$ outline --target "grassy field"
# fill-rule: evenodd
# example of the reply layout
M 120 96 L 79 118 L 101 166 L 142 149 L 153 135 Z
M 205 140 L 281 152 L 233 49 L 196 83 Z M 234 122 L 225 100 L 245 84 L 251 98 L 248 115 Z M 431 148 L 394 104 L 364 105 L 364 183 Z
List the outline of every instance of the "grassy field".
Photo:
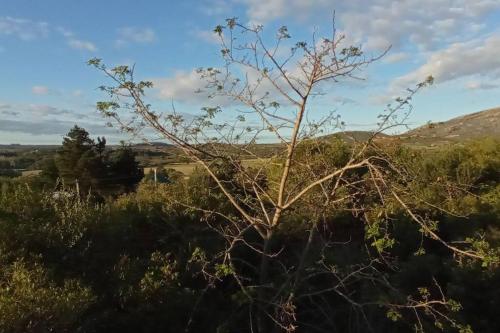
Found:
M 194 170 L 197 166 L 202 167 L 197 163 L 191 162 L 193 163 L 170 163 L 162 165 L 165 168 L 170 168 L 180 172 L 187 176 L 191 175 Z M 248 159 L 241 162 L 246 167 L 256 167 L 260 165 L 268 159 Z M 144 174 L 149 174 L 155 167 L 144 167 Z
M 26 176 L 34 176 L 40 174 L 42 170 L 25 170 L 27 171 L 22 171 L 22 175 L 23 177 Z
M 192 163 L 167 163 L 157 167 L 145 167 L 144 172 L 146 175 L 152 172 L 153 168 L 161 168 L 161 167 L 173 169 L 182 173 L 187 177 L 189 177 L 197 166 L 201 166 L 197 163 L 190 162 Z M 247 160 L 243 160 L 242 162 L 245 167 L 256 167 L 269 160 L 265 159 L 249 159 Z M 38 175 L 42 170 L 27 170 L 22 172 L 22 176 L 31 176 Z
M 182 173 L 186 176 L 188 176 L 192 173 L 195 168 L 197 164 L 195 163 L 173 163 L 171 164 L 166 164 L 162 166 L 165 168 L 169 168 L 173 169 Z M 144 169 L 144 174 L 148 174 L 152 172 L 155 168 L 157 168 L 158 169 L 162 167 L 146 167 Z

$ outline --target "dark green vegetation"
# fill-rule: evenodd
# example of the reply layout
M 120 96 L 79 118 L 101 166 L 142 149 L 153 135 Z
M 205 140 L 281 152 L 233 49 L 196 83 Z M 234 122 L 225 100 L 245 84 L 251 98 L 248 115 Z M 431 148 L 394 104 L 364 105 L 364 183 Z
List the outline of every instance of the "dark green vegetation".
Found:
M 106 150 L 102 138 L 96 144 L 81 128 L 73 128 L 55 157 L 46 158 L 44 172 L 39 176 L 2 179 L 0 201 L 0 332 L 251 332 L 249 312 L 254 306 L 240 288 L 233 275 L 236 268 L 257 284 L 259 277 L 252 274 L 256 254 L 241 243 L 230 252 L 240 267 L 228 267 L 219 255 L 227 247 L 218 227 L 227 222 L 214 211 L 234 218 L 237 214 L 205 171 L 196 170 L 188 180 L 171 170 L 159 170 L 157 185 L 149 175 L 134 189 L 141 176 L 132 152 L 125 146 L 115 150 Z M 411 332 L 417 321 L 415 314 L 420 309 L 398 308 L 409 298 L 421 301 L 446 298 L 449 306 L 435 306 L 453 321 L 423 313 L 419 318 L 427 332 L 456 331 L 499 332 L 500 284 L 497 251 L 500 241 L 500 142 L 492 138 L 426 151 L 399 146 L 384 146 L 383 151 L 406 175 L 387 175 L 387 180 L 397 183 L 415 211 L 436 221 L 436 230 L 443 239 L 470 242 L 474 249 L 486 256 L 484 261 L 454 258 L 450 251 L 438 242 L 422 238 L 417 226 L 394 201 L 379 202 L 368 188 L 353 201 L 333 203 L 317 217 L 318 196 L 316 192 L 305 196 L 286 217 L 271 242 L 281 265 L 271 265 L 268 278 L 270 284 L 279 286 L 294 269 L 308 236 L 314 237 L 310 250 L 302 262 L 306 277 L 294 286 L 299 297 L 281 316 L 284 322 L 293 316 L 297 332 Z M 343 165 L 352 148 L 336 139 L 317 144 L 305 144 L 298 152 L 298 160 L 307 159 L 308 166 Z M 237 170 L 221 163 L 216 170 L 235 195 L 245 195 Z M 260 184 L 272 188 L 278 168 L 270 163 Z M 306 173 L 299 164 L 291 176 L 293 182 L 299 183 Z M 58 177 L 64 180 L 65 191 L 47 185 Z M 348 177 L 362 179 L 369 170 L 357 170 Z M 316 272 L 319 266 L 337 275 L 306 274 Z M 244 240 L 250 245 L 256 235 L 249 231 Z M 80 193 L 75 193 L 74 178 L 79 180 Z M 369 207 L 367 216 L 360 215 L 361 207 Z M 390 263 L 381 262 L 381 258 L 394 258 Z M 343 188 L 341 193 L 350 193 L 351 189 Z
M 55 150 L 55 146 L 34 146 L 8 145 L 0 145 L 0 177 L 17 177 L 21 175 L 22 171 L 27 170 L 34 170 L 42 168 L 40 161 L 53 155 Z
M 32 183 L 38 188 L 64 191 L 70 188 L 82 193 L 89 193 L 102 198 L 132 191 L 136 185 L 144 176 L 143 172 L 135 158 L 136 154 L 130 147 L 123 144 L 115 150 L 106 150 L 106 139 L 98 137 L 96 142 L 90 138 L 89 133 L 84 129 L 76 126 L 69 131 L 63 141 L 62 146 L 51 155 L 47 155 L 36 163 L 42 170 L 38 177 L 32 178 Z

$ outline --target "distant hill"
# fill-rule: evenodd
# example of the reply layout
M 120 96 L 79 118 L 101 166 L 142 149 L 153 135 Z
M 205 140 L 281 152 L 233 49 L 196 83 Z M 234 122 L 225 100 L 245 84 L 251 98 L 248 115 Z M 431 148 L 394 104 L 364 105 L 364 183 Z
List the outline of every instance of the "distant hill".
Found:
M 433 146 L 458 142 L 462 142 L 471 139 L 489 136 L 500 138 L 500 107 L 499 107 L 457 117 L 443 122 L 430 122 L 425 125 L 399 135 L 389 135 L 382 133 L 377 134 L 377 139 L 386 142 L 397 141 L 408 145 L 425 146 Z M 137 151 L 139 155 L 155 155 L 164 157 L 167 155 L 174 159 L 178 159 L 182 154 L 180 150 L 173 145 L 162 142 L 153 142 L 148 144 L 144 143 L 137 143 L 132 145 L 133 149 Z M 370 138 L 374 133 L 370 131 L 343 131 L 319 137 L 320 140 L 328 140 L 332 138 L 339 138 L 348 142 L 363 142 Z M 31 145 L 9 144 L 0 144 L 0 150 L 4 151 L 47 150 L 56 150 L 61 145 Z M 278 143 L 260 143 L 250 149 L 256 154 L 260 156 L 267 156 L 275 153 L 284 147 Z M 109 145 L 111 150 L 119 146 L 117 145 Z
M 472 139 L 484 137 L 493 137 L 500 138 L 500 107 L 461 116 L 442 122 L 430 122 L 427 124 L 399 135 L 388 135 L 381 133 L 377 134 L 377 139 L 386 142 L 397 141 L 407 145 L 424 146 L 433 146 L 458 142 L 463 142 Z M 320 137 L 323 141 L 332 138 L 339 138 L 348 142 L 352 142 L 356 141 L 361 142 L 370 138 L 374 132 L 366 131 L 344 131 Z
M 55 149 L 59 147 L 61 146 L 59 145 L 42 145 L 30 144 L 26 145 L 22 144 L 16 144 L 12 143 L 14 144 L 0 144 L 0 150 L 50 150 Z
M 321 137 L 323 139 L 338 138 L 345 141 L 350 142 L 362 142 L 368 140 L 373 136 L 374 132 L 370 131 L 341 131 L 343 132 L 339 132 Z M 376 138 L 383 138 L 390 137 L 389 135 L 382 133 L 378 133 Z
M 436 145 L 455 142 L 459 142 L 487 136 L 500 138 L 500 108 L 495 108 L 469 114 L 442 122 L 431 122 L 425 125 L 409 131 L 397 137 L 404 142 L 425 145 Z
M 171 144 L 162 142 L 152 142 L 148 143 L 138 143 L 131 145 L 135 148 L 144 149 L 148 149 L 156 147 L 175 147 Z

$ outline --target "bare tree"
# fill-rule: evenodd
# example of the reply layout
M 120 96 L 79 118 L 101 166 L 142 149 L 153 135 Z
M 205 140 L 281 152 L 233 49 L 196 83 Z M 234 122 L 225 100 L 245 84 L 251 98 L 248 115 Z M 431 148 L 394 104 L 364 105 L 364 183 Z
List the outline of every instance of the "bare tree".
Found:
M 230 204 L 234 212 L 220 211 L 184 202 L 180 204 L 226 221 L 218 224 L 209 224 L 226 240 L 227 246 L 219 256 L 206 261 L 203 271 L 211 282 L 232 277 L 248 300 L 249 331 L 258 332 L 307 330 L 313 324 L 297 317 L 296 306 L 306 304 L 320 327 L 336 327 L 329 320 L 330 310 L 324 308 L 327 297 L 338 297 L 348 303 L 361 320 L 369 321 L 365 313 L 367 306 L 386 306 L 392 319 L 397 319 L 403 309 L 415 315 L 417 328 L 423 330 L 422 316 L 460 327 L 445 311 L 459 307 L 454 301 L 446 299 L 436 281 L 433 293 L 423 288 L 414 296 L 399 297 L 403 302 L 359 301 L 352 291 L 361 280 L 396 293 L 396 289 L 384 276 L 384 270 L 393 268 L 394 262 L 386 250 L 393 243 L 387 224 L 391 217 L 383 207 L 396 207 L 420 227 L 422 236 L 439 242 L 460 258 L 484 259 L 485 254 L 465 244 L 456 245 L 441 238 L 431 220 L 412 209 L 417 199 L 405 189 L 405 183 L 412 175 L 400 164 L 395 163 L 379 143 L 379 134 L 396 126 L 404 126 L 411 109 L 411 99 L 421 89 L 432 83 L 432 77 L 408 90 L 406 97 L 399 98 L 380 114 L 376 130 L 362 141 L 353 140 L 348 146 L 334 145 L 319 137 L 345 125 L 335 112 L 326 113 L 314 105 L 315 101 L 334 90 L 336 85 L 363 79 L 360 75 L 364 68 L 382 57 L 386 52 L 373 56 L 366 55 L 359 46 L 347 45 L 345 36 L 337 33 L 333 24 L 329 38 L 318 38 L 314 33 L 310 43 L 293 42 L 287 27 L 280 27 L 272 43 L 266 43 L 262 26 L 249 27 L 232 18 L 213 30 L 220 39 L 223 64 L 218 68 L 200 68 L 198 72 L 207 85 L 199 94 L 208 93 L 207 105 L 196 117 L 186 117 L 174 108 L 161 113 L 146 101 L 145 90 L 152 87 L 152 82 L 134 80 L 134 67 L 122 66 L 108 68 L 97 58 L 88 63 L 100 70 L 111 80 L 111 84 L 100 87 L 111 99 L 96 105 L 105 116 L 112 118 L 125 131 L 144 137 L 150 129 L 177 147 L 191 160 L 204 169 Z M 364 221 L 371 234 L 375 251 L 367 249 L 370 260 L 340 271 L 324 257 L 325 249 L 349 244 L 350 240 L 337 240 L 326 227 L 331 216 L 338 211 L 347 211 Z M 276 235 L 290 223 L 290 214 L 302 211 L 308 212 L 303 218 L 308 236 L 299 249 L 287 249 Z M 258 143 L 274 142 L 275 151 L 270 157 L 258 153 Z M 246 247 L 255 254 L 251 260 L 241 258 L 234 252 L 241 247 Z M 229 168 L 235 176 L 226 178 Z M 342 153 L 334 159 L 330 156 Z

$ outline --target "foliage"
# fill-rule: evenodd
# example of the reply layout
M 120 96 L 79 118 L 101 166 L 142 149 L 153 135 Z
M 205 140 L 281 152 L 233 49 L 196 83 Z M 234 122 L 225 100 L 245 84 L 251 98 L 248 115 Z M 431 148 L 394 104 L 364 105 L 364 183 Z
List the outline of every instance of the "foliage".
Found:
M 63 185 L 78 189 L 82 193 L 93 191 L 101 196 L 109 196 L 132 191 L 136 185 L 144 176 L 143 172 L 135 158 L 135 154 L 130 147 L 123 143 L 119 148 L 110 152 L 106 150 L 106 139 L 98 137 L 96 143 L 90 138 L 89 133 L 84 129 L 75 125 L 63 140 L 62 146 L 54 158 L 45 159 L 42 163 L 42 172 L 37 181 L 54 186 L 58 180 L 62 181 Z
M 250 279 L 259 279 L 251 268 L 259 263 L 245 244 L 235 246 L 231 254 L 235 263 L 225 262 L 219 255 L 226 245 L 219 228 L 238 215 L 208 174 L 199 169 L 188 179 L 179 176 L 166 183 L 142 182 L 135 191 L 97 205 L 92 198 L 42 191 L 17 182 L 6 183 L 0 195 L 0 259 L 3 269 L 0 278 L 0 332 L 43 332 L 54 331 L 109 332 L 248 331 L 247 309 L 255 306 L 233 278 L 244 269 Z M 384 147 L 394 162 L 404 166 L 409 178 L 394 178 L 399 182 L 404 181 L 411 203 L 419 214 L 430 215 L 437 224 L 436 231 L 443 239 L 469 241 L 477 250 L 490 254 L 486 266 L 475 260 L 456 260 L 442 243 L 422 238 L 417 225 L 390 200 L 382 204 L 370 196 L 358 197 L 362 202 L 332 202 L 327 210 L 317 210 L 321 190 L 311 192 L 285 217 L 286 221 L 273 239 L 272 248 L 276 248 L 282 266 L 271 266 L 269 280 L 278 285 L 291 276 L 279 267 L 293 268 L 310 236 L 309 230 L 315 230 L 308 254 L 303 260 L 305 275 L 296 288 L 298 298 L 282 316 L 295 315 L 298 332 L 308 332 L 311 323 L 326 330 L 349 332 L 372 330 L 376 332 L 407 331 L 417 322 L 412 306 L 419 306 L 426 301 L 439 301 L 426 316 L 419 316 L 424 332 L 461 331 L 495 332 L 499 329 L 496 314 L 500 278 L 497 257 L 500 241 L 498 181 L 496 170 L 498 142 L 488 140 L 443 149 L 440 154 L 399 147 Z M 349 150 L 340 141 L 305 145 L 298 155 L 310 161 L 310 165 L 322 169 L 325 164 L 341 165 Z M 246 185 L 231 164 L 217 167 L 235 195 L 242 195 Z M 442 190 L 464 174 L 452 171 L 468 165 L 467 195 Z M 349 293 L 349 302 L 332 288 L 330 274 L 335 274 L 346 283 L 341 291 Z M 273 186 L 276 165 L 270 162 L 260 186 Z M 366 226 L 354 209 L 362 204 L 369 206 L 370 224 Z M 292 174 L 293 182 L 301 182 L 305 169 Z M 377 288 L 365 276 L 386 281 Z M 249 232 L 243 240 L 251 244 L 258 235 Z M 328 314 L 328 322 L 317 310 L 317 302 L 321 302 L 323 312 Z M 349 175 L 356 179 L 366 174 L 366 170 Z M 444 202 L 449 211 L 434 208 Z M 433 309 L 445 314 L 449 321 L 438 315 Z M 256 290 L 246 289 L 251 297 Z
M 182 173 L 171 168 L 156 168 L 156 180 L 159 183 L 166 183 L 168 184 L 175 183 L 182 179 L 184 176 Z M 155 179 L 154 180 L 155 175 L 153 170 L 151 170 L 149 174 L 144 177 L 144 180 L 147 181 L 153 182 Z
M 0 279 L 0 332 L 74 332 L 80 325 L 80 321 L 89 307 L 94 303 L 96 298 L 88 287 L 83 287 L 80 282 L 73 280 L 65 280 L 59 285 L 50 278 L 43 266 L 37 263 L 31 264 L 18 260 L 11 264 L 3 267 Z

